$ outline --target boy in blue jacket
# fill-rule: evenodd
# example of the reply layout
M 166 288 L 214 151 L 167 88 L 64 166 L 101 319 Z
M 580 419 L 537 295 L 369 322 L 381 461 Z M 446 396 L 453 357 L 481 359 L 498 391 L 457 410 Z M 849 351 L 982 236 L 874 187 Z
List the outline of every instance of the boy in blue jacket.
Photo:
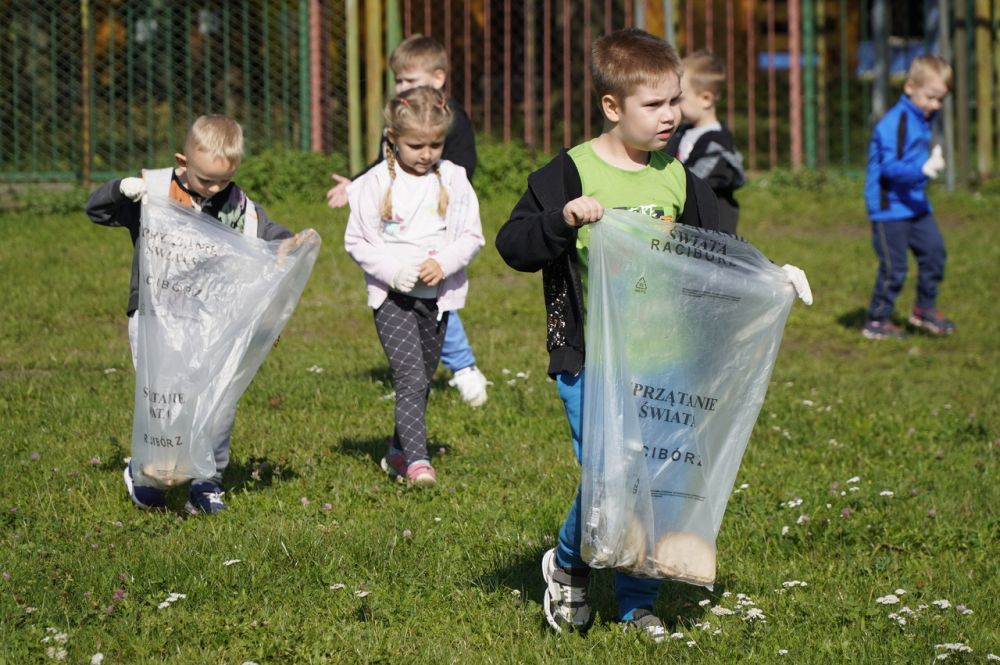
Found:
M 870 144 L 865 187 L 865 200 L 872 227 L 872 242 L 879 264 L 874 290 L 862 334 L 869 339 L 903 339 L 905 333 L 890 321 L 895 302 L 901 291 L 907 274 L 907 252 L 912 250 L 918 266 L 917 299 L 907 323 L 935 335 L 948 335 L 955 331 L 955 325 L 935 308 L 938 287 L 944 276 L 946 252 L 926 191 L 928 181 L 939 176 L 945 165 L 940 146 L 931 147 L 931 124 L 951 87 L 952 69 L 943 59 L 932 55 L 921 55 L 912 62 L 904 86 L 904 94 L 876 125 Z

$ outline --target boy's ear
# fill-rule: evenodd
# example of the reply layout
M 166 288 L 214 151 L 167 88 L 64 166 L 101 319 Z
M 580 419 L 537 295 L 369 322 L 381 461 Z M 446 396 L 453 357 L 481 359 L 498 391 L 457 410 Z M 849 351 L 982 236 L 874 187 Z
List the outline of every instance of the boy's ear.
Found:
M 911 80 L 905 80 L 903 89 L 908 98 L 912 96 L 914 90 L 914 86 Z
M 175 158 L 175 162 L 177 166 L 182 168 L 186 167 L 186 156 L 182 153 L 175 153 L 174 158 Z
M 431 77 L 434 89 L 442 89 L 445 85 L 447 79 L 447 75 L 445 71 L 441 68 L 437 68 L 431 73 Z
M 601 109 L 606 118 L 611 122 L 619 122 L 621 118 L 621 108 L 616 98 L 610 94 L 604 94 L 601 99 Z

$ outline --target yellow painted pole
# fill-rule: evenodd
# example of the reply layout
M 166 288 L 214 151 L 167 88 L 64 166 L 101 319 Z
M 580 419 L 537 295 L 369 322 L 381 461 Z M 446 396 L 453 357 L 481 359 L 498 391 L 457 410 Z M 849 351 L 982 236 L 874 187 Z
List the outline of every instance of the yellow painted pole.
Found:
M 349 160 L 351 173 L 356 173 L 364 167 L 362 148 L 362 119 L 361 115 L 362 101 L 360 86 L 360 64 L 358 0 L 346 0 L 345 4 L 347 43 L 347 75 Z
M 383 71 L 382 6 L 381 0 L 366 0 L 364 4 L 366 29 L 365 60 L 366 136 L 366 159 L 371 160 L 375 158 L 379 148 L 383 123 L 382 118 L 383 94 L 382 86 L 384 79 Z

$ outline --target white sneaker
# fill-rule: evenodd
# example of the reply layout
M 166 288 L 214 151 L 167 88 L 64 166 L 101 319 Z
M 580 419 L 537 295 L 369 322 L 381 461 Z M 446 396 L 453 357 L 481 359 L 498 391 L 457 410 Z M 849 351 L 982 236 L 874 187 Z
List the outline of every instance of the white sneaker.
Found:
M 556 564 L 556 552 L 553 547 L 544 554 L 541 566 L 546 588 L 543 600 L 543 609 L 547 623 L 557 632 L 562 632 L 564 628 L 584 633 L 590 626 L 592 618 L 588 597 L 589 593 L 589 576 L 572 576 Z
M 463 400 L 473 407 L 479 407 L 487 401 L 487 386 L 489 382 L 479 369 L 474 365 L 462 369 L 455 373 L 449 384 L 458 389 Z

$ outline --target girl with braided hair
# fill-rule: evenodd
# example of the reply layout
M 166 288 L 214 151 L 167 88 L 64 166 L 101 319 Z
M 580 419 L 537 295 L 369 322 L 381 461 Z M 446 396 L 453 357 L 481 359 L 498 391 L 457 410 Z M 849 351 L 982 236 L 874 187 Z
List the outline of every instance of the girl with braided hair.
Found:
M 477 198 L 463 168 L 441 158 L 446 133 L 453 118 L 445 96 L 433 87 L 420 87 L 407 90 L 389 101 L 384 110 L 386 132 L 385 159 L 348 186 L 349 219 L 345 233 L 345 249 L 364 271 L 369 305 L 373 309 L 376 330 L 388 360 L 395 387 L 395 429 L 380 465 L 393 479 L 419 487 L 436 485 L 436 473 L 428 458 L 425 414 L 432 376 L 440 358 L 449 313 L 464 306 L 468 285 L 465 268 L 484 244 Z

